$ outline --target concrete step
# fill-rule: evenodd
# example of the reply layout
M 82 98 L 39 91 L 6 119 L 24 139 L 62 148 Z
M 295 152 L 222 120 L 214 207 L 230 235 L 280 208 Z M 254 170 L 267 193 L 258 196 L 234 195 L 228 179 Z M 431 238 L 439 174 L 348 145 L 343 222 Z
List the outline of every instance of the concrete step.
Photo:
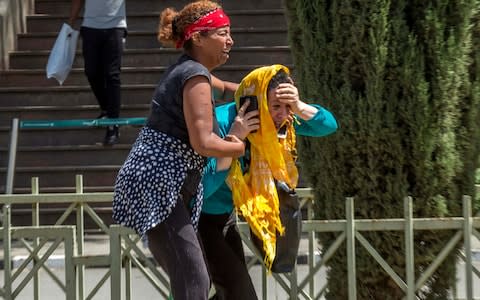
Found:
M 288 44 L 287 37 L 287 32 L 285 28 L 275 28 L 261 28 L 257 29 L 243 28 L 233 29 L 232 34 L 236 47 L 243 46 L 280 46 Z M 18 35 L 17 49 L 20 51 L 48 50 L 52 49 L 54 43 L 57 37 L 58 32 L 40 32 L 36 33 L 24 33 Z M 162 47 L 157 38 L 157 33 L 153 31 L 129 31 L 125 46 L 128 49 L 148 49 Z M 82 40 L 80 37 L 76 46 L 80 50 L 82 46 Z
M 45 87 L 8 87 L 0 88 L 0 113 L 4 112 L 11 117 L 25 118 L 24 114 L 28 114 L 27 109 L 19 109 L 19 107 L 23 107 L 40 108 L 48 111 L 54 109 L 58 111 L 57 119 L 78 119 L 77 114 L 77 110 L 87 110 L 95 112 L 89 118 L 94 118 L 98 115 L 93 107 L 97 107 L 97 102 L 89 86 L 49 86 Z M 146 85 L 121 85 L 122 106 L 134 109 L 137 113 L 126 113 L 124 117 L 143 116 L 143 109 L 150 105 L 152 96 L 154 92 L 156 85 L 144 84 Z M 71 109 L 75 109 L 75 113 L 70 115 Z M 140 115 L 136 114 L 140 111 Z
M 53 120 L 76 119 L 92 119 L 97 117 L 100 113 L 98 105 L 61 106 L 24 106 L 0 107 L 0 126 L 7 126 L 11 125 L 11 120 L 16 117 L 20 120 Z M 150 104 L 140 104 L 136 105 L 121 105 L 121 117 L 145 117 L 149 114 Z
M 96 100 L 89 86 L 58 86 L 56 87 L 22 87 L 0 88 L 0 107 L 33 106 L 59 106 L 72 107 L 82 105 L 97 105 Z M 122 97 L 122 104 L 126 105 L 135 104 L 149 104 L 156 85 L 122 85 L 121 93 Z
M 226 65 L 257 65 L 280 64 L 288 65 L 293 64 L 289 46 L 270 46 L 266 47 L 260 46 L 250 47 L 234 47 L 230 53 L 230 57 Z M 122 57 L 122 67 L 151 67 L 166 66 L 176 62 L 182 51 L 170 48 L 159 48 L 157 49 L 126 49 Z M 41 51 L 15 51 L 10 53 L 10 69 L 41 69 L 46 67 L 50 51 L 45 50 Z M 83 57 L 78 50 L 73 64 L 73 68 L 79 68 L 83 66 Z
M 0 71 L 0 87 L 10 87 L 59 86 L 58 82 L 54 78 L 46 79 L 46 69 L 19 69 L 13 70 Z M 157 84 L 163 73 L 168 67 L 122 67 L 121 79 L 123 84 Z M 214 75 L 224 80 L 235 82 L 240 82 L 242 78 L 255 68 L 262 65 L 224 65 L 213 71 Z M 71 71 L 63 85 L 64 86 L 70 86 L 89 85 L 83 70 L 83 68 L 76 68 Z M 291 64 L 289 67 L 292 68 Z
M 76 128 L 54 129 L 21 129 L 18 136 L 18 147 L 32 146 L 36 146 L 40 147 L 44 146 L 89 145 L 100 145 L 102 142 L 105 135 L 105 128 L 97 127 L 90 128 Z M 120 133 L 119 144 L 132 144 L 135 140 L 141 127 L 125 126 L 120 127 Z M 0 145 L 6 146 L 10 144 L 11 129 L 10 126 L 0 126 Z
M 87 165 L 91 166 L 110 165 L 121 165 L 125 160 L 131 148 L 131 144 L 121 144 L 114 147 L 106 147 L 102 145 L 76 145 L 54 146 L 39 146 L 21 147 L 17 150 L 16 161 L 16 167 L 28 167 L 32 166 L 43 167 L 54 167 L 70 165 Z M 5 167 L 8 165 L 8 149 L 3 146 L 0 150 L 0 166 Z
M 266 28 L 287 28 L 286 21 L 283 9 L 264 9 L 262 10 L 235 10 L 229 11 L 229 16 L 231 20 L 231 28 L 249 28 L 253 29 Z M 27 17 L 27 32 L 33 33 L 44 32 L 59 32 L 61 27 L 69 18 L 69 14 L 61 15 L 56 14 L 54 15 L 32 15 Z M 159 13 L 148 9 L 140 13 L 127 14 L 127 25 L 129 31 L 157 31 L 159 19 Z M 79 18 L 75 27 L 80 27 L 83 18 Z
M 75 187 L 75 176 L 79 174 L 83 175 L 83 180 L 84 186 L 92 187 L 101 186 L 113 186 L 117 175 L 121 165 L 100 165 L 96 166 L 86 165 L 88 166 L 80 165 L 77 166 L 71 165 L 66 166 L 32 167 L 20 167 L 16 168 L 14 180 L 15 187 L 20 188 L 31 188 L 31 179 L 34 177 L 38 177 L 40 187 Z M 6 178 L 5 176 L 6 172 L 6 168 L 0 168 L 0 193 L 4 193 Z
M 150 11 L 160 11 L 167 7 L 173 7 L 179 10 L 186 4 L 190 3 L 192 0 L 134 0 L 126 3 L 127 16 L 130 13 Z M 226 11 L 238 9 L 243 9 L 246 7 L 253 9 L 269 9 L 282 8 L 282 0 L 250 0 L 236 1 L 224 0 L 222 1 L 218 1 Z M 35 5 L 35 14 L 63 14 L 68 15 L 71 8 L 71 0 L 36 0 Z

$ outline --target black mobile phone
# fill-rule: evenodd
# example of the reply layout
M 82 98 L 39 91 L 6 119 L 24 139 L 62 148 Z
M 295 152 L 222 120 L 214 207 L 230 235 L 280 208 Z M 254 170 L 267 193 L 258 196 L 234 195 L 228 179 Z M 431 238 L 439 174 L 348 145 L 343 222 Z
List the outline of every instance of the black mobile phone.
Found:
M 246 100 L 250 100 L 250 102 L 246 109 L 245 113 L 252 111 L 258 110 L 258 101 L 256 96 L 254 95 L 248 95 L 246 96 L 241 96 L 239 100 L 240 107 L 242 107 Z
M 287 135 L 287 125 L 284 125 L 278 129 L 277 134 L 278 138 L 280 138 L 285 139 Z
M 240 107 L 242 107 L 247 100 L 251 101 L 250 102 L 245 111 L 245 113 L 252 111 L 258 110 L 258 101 L 256 96 L 254 95 L 247 95 L 245 96 L 241 96 L 239 100 Z M 253 133 L 257 132 L 257 130 L 254 130 L 250 132 Z

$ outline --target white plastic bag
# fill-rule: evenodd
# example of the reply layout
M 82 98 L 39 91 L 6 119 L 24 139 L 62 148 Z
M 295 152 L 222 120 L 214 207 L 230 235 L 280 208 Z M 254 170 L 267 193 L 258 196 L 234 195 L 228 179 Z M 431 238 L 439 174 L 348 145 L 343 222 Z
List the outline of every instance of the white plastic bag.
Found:
M 75 57 L 77 41 L 79 35 L 79 31 L 75 30 L 69 25 L 66 23 L 64 23 L 58 35 L 54 45 L 49 56 L 46 69 L 47 74 L 47 78 L 54 78 L 62 85 L 72 68 L 73 62 Z

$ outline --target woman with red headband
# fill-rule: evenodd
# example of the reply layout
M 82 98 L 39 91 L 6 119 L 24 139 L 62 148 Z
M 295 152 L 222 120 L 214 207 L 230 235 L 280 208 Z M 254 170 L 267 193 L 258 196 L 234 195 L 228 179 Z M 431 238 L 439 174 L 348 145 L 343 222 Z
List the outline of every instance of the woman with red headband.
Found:
M 175 300 L 191 299 L 195 300 L 208 299 L 210 283 L 205 260 L 196 233 L 203 197 L 203 187 L 200 181 L 207 157 L 238 157 L 244 154 L 244 144 L 235 135 L 227 135 L 224 139 L 220 138 L 214 112 L 211 71 L 227 61 L 233 42 L 230 33 L 230 20 L 217 3 L 209 1 L 199 1 L 187 5 L 178 12 L 170 8 L 165 9 L 160 15 L 159 38 L 161 42 L 183 48 L 183 52 L 178 61 L 168 68 L 162 76 L 153 95 L 151 109 L 146 125 L 141 131 L 118 175 L 114 192 L 113 209 L 114 220 L 118 223 L 132 228 L 148 242 L 148 246 L 154 257 L 169 276 L 172 294 Z

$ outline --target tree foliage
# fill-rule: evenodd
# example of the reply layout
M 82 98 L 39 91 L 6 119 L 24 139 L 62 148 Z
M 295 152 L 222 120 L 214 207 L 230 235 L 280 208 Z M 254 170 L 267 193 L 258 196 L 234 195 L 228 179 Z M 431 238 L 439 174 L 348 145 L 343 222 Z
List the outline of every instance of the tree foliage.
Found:
M 308 158 L 308 164 L 301 164 L 304 175 L 314 189 L 316 204 L 316 217 L 322 219 L 345 219 L 345 197 L 355 197 L 355 218 L 403 218 L 403 198 L 411 195 L 414 201 L 414 217 L 461 216 L 461 198 L 463 194 L 474 195 L 474 181 L 479 152 L 479 56 L 478 46 L 479 28 L 477 10 L 480 0 L 363 0 L 285 0 L 289 37 L 294 60 L 296 77 L 303 99 L 309 99 L 326 107 L 334 113 L 339 123 L 339 131 L 332 136 L 320 139 L 300 139 L 300 158 Z M 357 249 L 357 283 L 358 299 L 401 299 L 405 294 L 360 245 Z M 396 272 L 405 280 L 404 234 L 396 232 L 373 233 L 362 233 Z M 452 232 L 423 232 L 415 232 L 415 269 L 417 279 L 451 238 Z M 455 256 L 450 256 L 417 294 L 421 299 L 446 299 L 455 279 Z M 328 299 L 347 299 L 345 280 L 347 276 L 345 251 L 339 251 L 328 264 Z M 323 246 L 331 245 L 336 235 L 323 234 L 319 237 Z

